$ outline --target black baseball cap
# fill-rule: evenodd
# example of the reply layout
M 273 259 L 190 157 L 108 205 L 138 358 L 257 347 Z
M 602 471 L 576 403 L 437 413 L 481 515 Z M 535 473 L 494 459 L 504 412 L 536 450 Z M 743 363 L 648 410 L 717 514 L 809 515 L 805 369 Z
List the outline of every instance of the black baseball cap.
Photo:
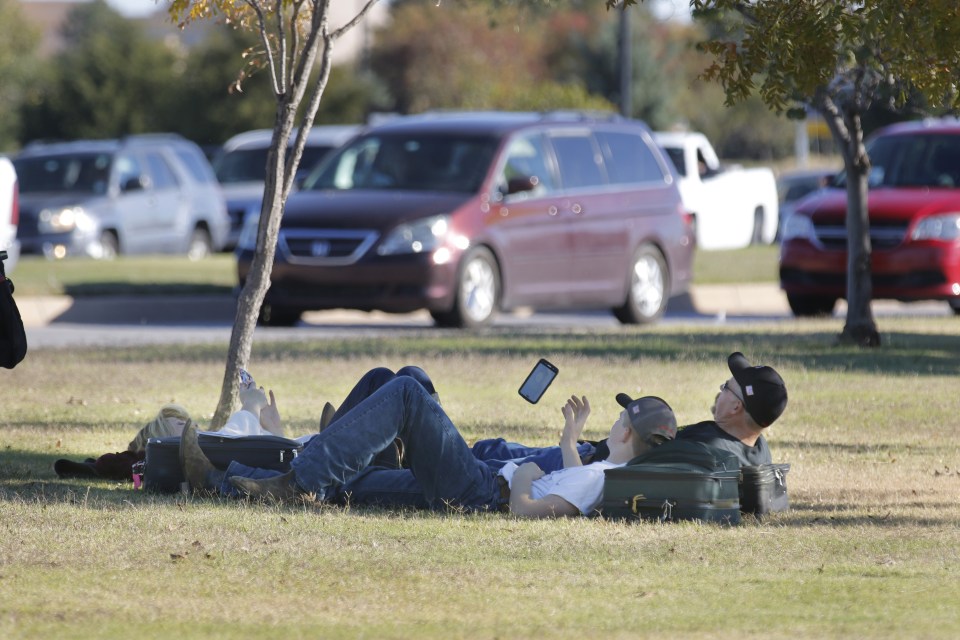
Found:
M 734 352 L 728 358 L 728 366 L 734 378 L 741 387 L 744 406 L 747 412 L 760 427 L 770 426 L 783 412 L 787 404 L 787 392 L 783 379 L 772 367 L 759 365 L 752 366 L 741 352 Z
M 623 392 L 616 395 L 617 402 L 625 409 L 633 429 L 644 441 L 653 436 L 660 436 L 665 439 L 671 440 L 675 438 L 677 431 L 677 423 L 673 410 L 663 399 L 653 396 L 645 396 L 635 400 Z

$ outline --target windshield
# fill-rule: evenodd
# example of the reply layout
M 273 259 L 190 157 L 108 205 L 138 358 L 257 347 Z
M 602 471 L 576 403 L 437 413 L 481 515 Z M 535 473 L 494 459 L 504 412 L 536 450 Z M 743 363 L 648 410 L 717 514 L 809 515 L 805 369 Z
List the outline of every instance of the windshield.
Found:
M 483 181 L 498 144 L 497 138 L 443 134 L 373 135 L 356 140 L 321 164 L 305 183 L 305 189 L 320 190 L 379 189 L 475 193 Z
M 68 154 L 18 158 L 14 162 L 19 182 L 20 193 L 56 192 L 93 194 L 100 195 L 105 194 L 108 187 L 112 154 L 102 153 L 91 153 L 87 154 Z
M 871 163 L 868 183 L 871 188 L 882 187 L 921 187 L 960 188 L 960 135 L 930 132 L 906 135 L 879 136 L 866 145 Z M 838 176 L 836 183 L 839 187 L 845 184 L 845 176 Z
M 218 180 L 222 184 L 249 182 L 265 182 L 266 167 L 268 148 L 240 149 L 220 154 L 214 161 L 213 168 Z M 311 170 L 334 146 L 307 146 L 303 150 L 297 173 L 301 174 Z

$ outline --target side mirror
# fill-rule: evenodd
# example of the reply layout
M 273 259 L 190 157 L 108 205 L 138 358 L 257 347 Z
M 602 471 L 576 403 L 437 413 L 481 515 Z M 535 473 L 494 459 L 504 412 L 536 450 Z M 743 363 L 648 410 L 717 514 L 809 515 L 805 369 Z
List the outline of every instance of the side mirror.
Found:
M 536 188 L 539 184 L 539 178 L 535 176 L 523 176 L 509 179 L 507 185 L 506 195 L 530 191 Z
M 121 183 L 120 188 L 122 192 L 141 190 L 145 189 L 146 185 L 146 179 L 140 175 L 132 176 L 127 178 Z

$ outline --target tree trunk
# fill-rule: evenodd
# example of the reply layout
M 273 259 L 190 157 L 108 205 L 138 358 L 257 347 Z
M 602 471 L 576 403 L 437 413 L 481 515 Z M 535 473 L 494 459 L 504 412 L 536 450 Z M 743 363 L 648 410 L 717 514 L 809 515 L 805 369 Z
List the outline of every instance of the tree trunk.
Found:
M 845 325 L 837 340 L 842 344 L 851 344 L 867 347 L 880 346 L 880 337 L 871 309 L 872 293 L 871 244 L 868 211 L 868 179 L 870 165 L 863 142 L 863 132 L 859 113 L 846 113 L 844 119 L 849 135 L 844 156 L 847 173 L 847 203 L 846 222 L 848 255 L 847 272 L 847 312 Z
M 278 108 L 273 140 L 268 154 L 266 178 L 260 216 L 256 249 L 247 279 L 239 295 L 218 405 L 211 421 L 211 429 L 216 430 L 224 425 L 231 414 L 236 410 L 239 387 L 239 369 L 245 368 L 252 352 L 253 336 L 262 304 L 269 286 L 283 208 L 288 192 L 286 174 L 295 174 L 296 164 L 291 162 L 286 166 L 286 150 L 293 127 L 297 105 L 281 104 Z
M 267 160 L 266 178 L 255 253 L 247 278 L 239 296 L 219 401 L 210 426 L 215 430 L 223 426 L 236 407 L 239 388 L 239 369 L 245 368 L 250 357 L 257 320 L 270 283 L 281 219 L 306 140 L 315 118 L 330 74 L 334 42 L 342 35 L 357 25 L 378 0 L 368 0 L 350 21 L 335 30 L 330 31 L 327 18 L 331 0 L 310 0 L 309 32 L 301 34 L 302 23 L 298 22 L 299 8 L 289 15 L 298 26 L 290 31 L 305 36 L 302 40 L 296 38 L 288 44 L 296 48 L 298 42 L 302 44 L 301 53 L 288 59 L 283 55 L 288 43 L 281 36 L 278 57 L 270 57 L 270 69 L 278 104 L 273 138 Z M 317 60 L 321 56 L 319 76 L 309 103 L 302 117 L 292 153 L 286 153 L 296 119 L 296 115 L 305 95 L 310 72 Z M 270 39 L 264 39 L 264 46 L 269 50 Z M 261 33 L 265 31 L 261 16 Z

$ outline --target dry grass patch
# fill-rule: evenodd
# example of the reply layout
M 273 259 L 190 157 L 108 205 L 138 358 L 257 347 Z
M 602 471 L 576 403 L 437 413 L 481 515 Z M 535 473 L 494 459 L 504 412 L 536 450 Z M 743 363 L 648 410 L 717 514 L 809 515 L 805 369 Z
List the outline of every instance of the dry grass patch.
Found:
M 179 401 L 203 420 L 212 413 L 222 371 L 223 346 L 31 352 L 23 366 L 4 374 L 8 396 L 0 430 L 0 634 L 4 637 L 111 637 L 132 632 L 144 637 L 479 638 L 793 637 L 950 638 L 960 626 L 960 557 L 960 435 L 954 430 L 960 336 L 954 319 L 883 321 L 888 346 L 870 353 L 828 347 L 835 322 L 628 330 L 597 334 L 512 333 L 436 334 L 376 340 L 258 345 L 251 367 L 258 380 L 276 389 L 291 434 L 310 432 L 325 400 L 340 401 L 358 376 L 373 365 L 421 364 L 436 378 L 444 406 L 469 440 L 500 435 L 539 444 L 553 443 L 561 424 L 559 408 L 568 393 L 586 393 L 594 406 L 589 435 L 603 436 L 618 413 L 614 392 L 651 393 L 669 399 L 683 424 L 702 420 L 726 372 L 723 359 L 733 348 L 778 366 L 790 387 L 790 406 L 768 435 L 776 460 L 790 462 L 791 511 L 737 526 L 632 524 L 586 519 L 530 523 L 501 515 L 371 510 L 318 505 L 276 506 L 144 494 L 118 483 L 57 480 L 51 471 L 52 460 L 120 450 L 164 401 Z M 528 405 L 515 390 L 540 355 L 559 365 L 561 373 L 540 405 Z

